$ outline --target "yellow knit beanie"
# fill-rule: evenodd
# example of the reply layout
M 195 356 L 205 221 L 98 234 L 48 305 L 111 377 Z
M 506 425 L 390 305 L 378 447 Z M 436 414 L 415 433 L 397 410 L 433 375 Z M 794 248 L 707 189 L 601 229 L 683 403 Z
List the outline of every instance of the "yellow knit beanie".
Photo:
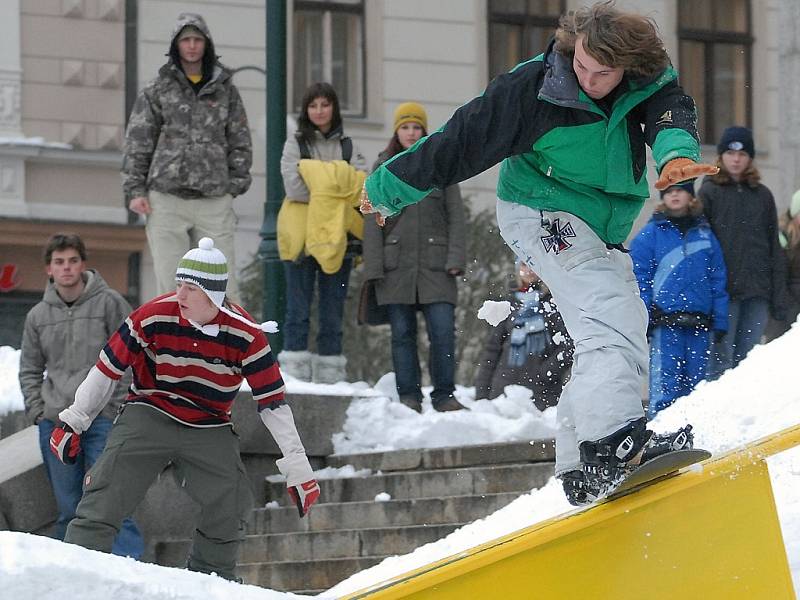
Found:
M 427 121 L 427 116 L 424 108 L 421 104 L 414 102 L 407 102 L 399 105 L 394 112 L 394 124 L 393 131 L 397 131 L 400 126 L 406 123 L 419 123 L 427 133 L 428 130 Z

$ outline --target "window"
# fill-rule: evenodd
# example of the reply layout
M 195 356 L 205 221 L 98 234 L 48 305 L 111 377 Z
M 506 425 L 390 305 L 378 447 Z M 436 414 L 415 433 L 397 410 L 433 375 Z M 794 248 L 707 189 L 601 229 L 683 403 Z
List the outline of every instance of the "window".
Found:
M 751 51 L 753 40 L 751 30 L 750 0 L 679 0 L 680 81 L 685 90 L 694 97 L 698 112 L 698 132 L 702 141 L 711 144 L 716 143 L 725 128 L 732 125 L 751 126 Z
M 489 44 L 489 75 L 490 79 L 509 70 L 522 61 L 535 56 L 544 51 L 548 42 L 558 25 L 558 18 L 566 12 L 565 0 L 488 0 Z
M 293 53 L 294 64 L 293 77 L 293 104 L 295 111 L 299 111 L 304 92 L 310 84 L 322 81 L 331 83 L 337 91 L 342 113 L 351 116 L 363 116 L 365 111 L 364 60 L 364 0 L 296 0 L 294 4 L 293 27 L 294 42 Z

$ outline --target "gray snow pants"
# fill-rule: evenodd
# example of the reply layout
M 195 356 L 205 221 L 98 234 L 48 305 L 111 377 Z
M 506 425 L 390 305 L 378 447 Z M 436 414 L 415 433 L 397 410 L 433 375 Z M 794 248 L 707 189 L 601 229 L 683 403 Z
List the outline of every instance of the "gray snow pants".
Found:
M 613 433 L 628 423 L 644 416 L 642 393 L 648 362 L 647 330 L 648 314 L 639 294 L 629 254 L 608 247 L 580 218 L 566 212 L 548 212 L 497 199 L 497 219 L 502 237 L 519 258 L 537 273 L 549 288 L 575 345 L 574 360 L 571 377 L 559 400 L 555 471 L 557 475 L 580 467 L 579 444 L 584 441 L 594 441 Z
M 176 481 L 202 508 L 188 561 L 188 569 L 209 573 L 214 572 L 225 578 L 233 580 L 239 545 L 244 536 L 245 521 L 253 504 L 252 488 L 239 455 L 239 439 L 230 426 L 199 428 L 185 426 L 148 405 L 126 405 L 113 426 L 103 453 L 85 477 L 83 496 L 67 529 L 65 541 L 91 549 L 110 553 L 113 541 L 124 517 L 131 514 L 144 497 L 151 484 L 171 461 Z

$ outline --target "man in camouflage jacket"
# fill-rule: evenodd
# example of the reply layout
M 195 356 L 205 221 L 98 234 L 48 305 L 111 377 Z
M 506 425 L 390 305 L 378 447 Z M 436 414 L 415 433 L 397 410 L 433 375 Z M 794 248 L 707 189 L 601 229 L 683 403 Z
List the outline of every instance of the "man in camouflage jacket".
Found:
M 123 187 L 130 211 L 147 216 L 146 232 L 153 259 L 159 295 L 174 289 L 174 264 L 203 237 L 211 237 L 234 266 L 234 234 L 236 219 L 232 206 L 233 198 L 247 191 L 251 183 L 252 144 L 246 113 L 240 94 L 232 82 L 232 72 L 218 62 L 210 32 L 202 16 L 191 13 L 181 13 L 172 32 L 167 62 L 137 96 L 127 127 L 123 170 Z M 238 295 L 234 269 L 230 270 L 227 294 L 236 300 Z

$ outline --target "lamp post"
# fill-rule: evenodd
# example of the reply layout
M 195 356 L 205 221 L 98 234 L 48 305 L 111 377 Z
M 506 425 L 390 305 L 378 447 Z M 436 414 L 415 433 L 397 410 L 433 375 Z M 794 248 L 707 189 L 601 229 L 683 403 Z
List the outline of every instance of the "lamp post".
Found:
M 284 195 L 280 164 L 280 160 L 286 136 L 286 7 L 284 0 L 266 0 L 266 197 L 264 207 L 264 218 L 260 232 L 261 240 L 258 255 L 263 264 L 264 285 L 263 290 L 263 320 L 283 320 L 285 307 L 285 284 L 284 275 L 278 252 L 277 237 L 277 217 Z M 283 348 L 283 333 L 270 333 L 270 346 L 275 357 Z

